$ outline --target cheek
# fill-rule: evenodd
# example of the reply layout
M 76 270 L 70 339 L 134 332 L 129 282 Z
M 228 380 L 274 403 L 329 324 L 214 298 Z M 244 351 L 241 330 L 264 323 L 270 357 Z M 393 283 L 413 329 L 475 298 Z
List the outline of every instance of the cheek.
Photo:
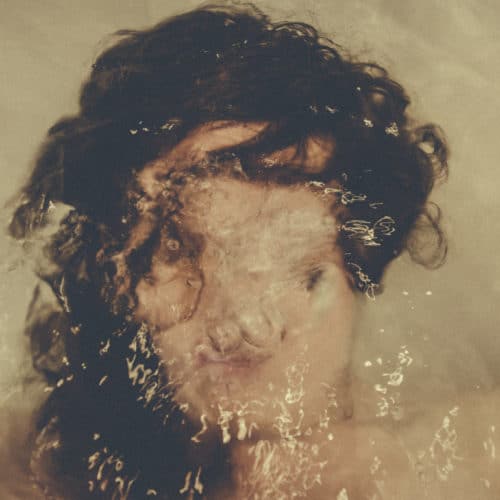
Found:
M 349 285 L 348 277 L 336 266 L 332 266 L 324 272 L 324 277 L 318 284 L 311 295 L 311 314 L 316 320 L 317 325 L 323 324 L 330 327 L 333 332 L 337 331 L 342 332 L 352 330 L 355 304 L 355 298 L 354 293 Z
M 329 373 L 329 378 L 335 373 L 343 370 L 349 362 L 352 341 L 353 323 L 355 304 L 354 294 L 347 284 L 336 280 L 333 287 L 328 281 L 316 287 L 313 292 L 299 292 L 291 293 L 284 304 L 288 337 L 285 341 L 283 349 L 298 352 L 303 352 L 314 373 L 314 379 Z
M 136 288 L 136 293 L 138 302 L 135 315 L 138 320 L 146 322 L 162 330 L 180 322 L 188 320 L 192 315 L 198 302 L 202 286 L 201 278 L 192 269 L 180 269 L 176 266 L 161 264 L 153 267 L 148 279 L 141 279 Z
M 154 333 L 152 338 L 156 355 L 162 360 L 169 382 L 182 386 L 186 384 L 197 383 L 198 373 L 200 369 L 199 360 L 197 356 L 197 348 L 200 344 L 200 325 L 195 321 L 190 320 L 178 323 L 165 330 L 159 330 Z
M 314 293 L 298 290 L 289 292 L 280 302 L 279 307 L 280 314 L 283 318 L 288 332 L 296 336 L 303 337 L 310 339 L 324 336 L 329 332 L 334 334 L 349 331 L 352 326 L 353 313 L 352 312 L 353 304 L 349 297 L 343 296 L 336 290 L 323 289 L 319 287 Z

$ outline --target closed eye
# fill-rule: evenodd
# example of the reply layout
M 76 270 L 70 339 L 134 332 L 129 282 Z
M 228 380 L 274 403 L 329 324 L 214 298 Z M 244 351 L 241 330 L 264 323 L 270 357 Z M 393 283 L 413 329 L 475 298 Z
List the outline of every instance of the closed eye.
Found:
M 309 272 L 306 282 L 306 289 L 309 291 L 315 288 L 315 287 L 319 282 L 321 278 L 325 271 L 321 268 L 315 268 Z

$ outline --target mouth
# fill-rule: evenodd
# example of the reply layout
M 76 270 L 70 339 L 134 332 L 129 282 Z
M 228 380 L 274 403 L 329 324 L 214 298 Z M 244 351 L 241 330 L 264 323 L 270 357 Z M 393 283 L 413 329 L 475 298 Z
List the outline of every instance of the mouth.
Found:
M 255 367 L 261 364 L 270 358 L 272 354 L 266 353 L 242 353 L 224 354 L 216 352 L 204 346 L 199 345 L 196 350 L 195 361 L 196 366 L 200 367 L 208 365 L 219 365 L 228 371 L 241 370 L 247 370 Z

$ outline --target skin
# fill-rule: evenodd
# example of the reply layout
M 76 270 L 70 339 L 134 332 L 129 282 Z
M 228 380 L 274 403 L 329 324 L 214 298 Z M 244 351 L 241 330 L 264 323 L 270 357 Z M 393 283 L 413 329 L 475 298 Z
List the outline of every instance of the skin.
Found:
M 352 417 L 351 389 L 347 377 L 358 302 L 342 260 L 342 250 L 336 245 L 337 225 L 329 200 L 304 185 L 280 186 L 219 176 L 192 183 L 181 193 L 182 210 L 178 221 L 182 231 L 203 241 L 198 260 L 181 259 L 174 264 L 166 262 L 161 244 L 153 257 L 150 273 L 138 282 L 136 319 L 149 323 L 155 333 L 153 341 L 175 388 L 175 398 L 188 417 L 201 429 L 192 439 L 196 444 L 215 432 L 229 449 L 233 471 L 232 481 L 216 492 L 215 498 L 289 498 L 298 493 L 308 498 L 370 499 L 473 498 L 479 488 L 484 496 L 499 490 L 493 475 L 488 474 L 491 486 L 478 486 L 476 479 L 492 468 L 493 460 L 480 449 L 464 448 L 456 465 L 465 479 L 459 483 L 432 479 L 435 466 L 431 463 L 423 480 L 418 478 L 416 454 L 408 451 L 422 448 L 422 439 L 430 442 L 450 407 L 429 409 L 426 418 L 410 422 L 400 429 L 402 438 L 381 428 L 380 422 L 362 424 Z M 146 238 L 155 222 L 150 213 L 159 201 L 162 189 L 161 179 L 171 168 L 183 168 L 203 160 L 207 153 L 249 141 L 265 128 L 265 123 L 235 123 L 215 122 L 197 128 L 169 154 L 144 168 L 137 178 L 146 196 L 140 219 L 126 247 L 122 259 Z M 336 149 L 333 138 L 309 138 L 305 153 L 298 159 L 294 145 L 260 159 L 269 168 L 282 164 L 308 172 L 320 172 Z M 468 437 L 467 414 L 473 422 L 479 402 L 462 406 L 464 418 L 456 420 L 459 436 Z
M 200 423 L 200 432 L 192 439 L 197 440 L 215 429 L 231 451 L 234 474 L 232 485 L 217 495 L 237 498 L 289 496 L 299 490 L 308 496 L 340 494 L 347 485 L 351 491 L 381 491 L 368 472 L 374 456 L 398 450 L 384 432 L 361 430 L 343 422 L 352 413 L 347 377 L 357 303 L 349 275 L 344 268 L 341 249 L 336 245 L 337 223 L 331 209 L 331 201 L 303 185 L 285 186 L 252 183 L 223 176 L 193 183 L 181 194 L 180 228 L 203 239 L 203 252 L 196 263 L 183 259 L 172 264 L 164 261 L 161 245 L 153 257 L 151 271 L 137 285 L 136 319 L 148 322 L 155 330 L 154 344 L 176 388 L 175 398 L 192 421 Z M 208 124 L 191 134 L 164 158 L 142 170 L 140 182 L 153 201 L 160 190 L 158 179 L 171 167 L 180 168 L 201 160 L 207 152 L 246 142 L 265 128 L 265 124 Z M 261 159 L 268 168 L 284 163 L 307 172 L 320 172 L 335 150 L 334 140 L 310 138 L 299 165 L 296 148 L 292 146 Z M 148 209 L 131 237 L 130 249 L 148 233 Z
M 203 253 L 196 264 L 185 259 L 171 264 L 162 259 L 162 246 L 154 256 L 150 274 L 138 283 L 136 290 L 138 300 L 137 319 L 153 324 L 157 331 L 155 343 L 176 387 L 176 398 L 193 421 L 205 420 L 216 424 L 223 412 L 245 413 L 246 437 L 276 435 L 275 423 L 290 400 L 300 398 L 300 405 L 307 409 L 304 423 L 311 423 L 325 407 L 326 393 L 343 384 L 349 358 L 356 300 L 342 261 L 342 253 L 336 245 L 337 225 L 331 210 L 331 200 L 322 198 L 305 186 L 281 186 L 251 183 L 226 177 L 216 177 L 193 185 L 182 192 L 180 225 L 193 234 L 203 237 Z M 254 137 L 266 125 L 258 124 L 223 125 L 209 124 L 190 135 L 160 162 L 145 169 L 140 180 L 152 195 L 156 188 L 154 181 L 170 164 L 180 165 L 201 160 L 207 152 L 242 143 Z M 316 172 L 324 166 L 334 147 L 330 141 L 310 140 L 302 168 Z M 262 159 L 272 165 L 294 158 L 296 151 L 291 147 Z M 145 224 L 139 225 L 133 238 L 140 239 Z M 232 429 L 223 438 L 230 440 L 236 429 Z
M 340 251 L 335 247 L 336 223 L 324 203 L 305 188 L 284 188 L 257 186 L 230 179 L 214 179 L 206 183 L 203 192 L 188 192 L 184 203 L 187 208 L 182 219 L 191 232 L 204 235 L 205 246 L 198 266 L 165 264 L 157 258 L 151 272 L 152 279 L 138 283 L 139 317 L 152 322 L 159 330 L 155 341 L 168 368 L 169 376 L 178 382 L 177 402 L 190 404 L 188 413 L 194 420 L 204 415 L 215 421 L 218 416 L 218 405 L 229 411 L 248 401 L 254 401 L 252 422 L 264 432 L 272 429 L 274 421 L 282 411 L 279 405 L 298 396 L 286 396 L 291 390 L 304 391 L 304 405 L 313 416 L 324 407 L 326 384 L 334 384 L 345 371 L 349 356 L 355 299 L 347 277 L 342 267 Z M 172 323 L 180 313 L 197 302 L 196 310 L 188 320 Z M 303 390 L 294 380 L 304 370 Z M 267 404 L 276 405 L 275 411 L 268 411 Z

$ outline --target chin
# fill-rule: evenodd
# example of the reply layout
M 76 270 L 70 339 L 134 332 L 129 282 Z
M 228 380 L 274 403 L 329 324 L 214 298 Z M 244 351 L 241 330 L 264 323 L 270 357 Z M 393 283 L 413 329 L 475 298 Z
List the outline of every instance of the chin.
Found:
M 226 444 L 242 441 L 257 441 L 263 439 L 279 439 L 287 434 L 287 429 L 299 428 L 303 431 L 316 422 L 321 409 L 325 409 L 325 403 L 320 410 L 317 406 L 316 396 L 313 401 L 309 400 L 312 389 L 305 390 L 302 400 L 290 401 L 286 396 L 290 394 L 286 387 L 277 387 L 269 383 L 261 384 L 256 381 L 252 384 L 247 385 L 241 380 L 237 378 L 230 379 L 222 376 L 200 380 L 192 379 L 190 383 L 183 386 L 176 394 L 176 400 L 198 431 L 192 439 L 202 441 L 205 435 L 218 434 L 221 443 Z
M 269 419 L 270 398 L 261 390 L 261 396 L 257 397 L 256 387 L 252 386 L 251 391 L 245 382 L 236 377 L 230 378 L 222 371 L 216 374 L 212 373 L 210 377 L 200 377 L 199 373 L 187 383 L 179 387 L 175 395 L 175 400 L 191 422 L 200 431 L 198 436 L 193 438 L 203 440 L 204 432 L 211 433 L 215 430 L 220 436 L 223 443 L 227 443 L 233 440 L 240 440 L 252 438 L 255 432 L 264 428 L 272 427 L 273 418 Z

